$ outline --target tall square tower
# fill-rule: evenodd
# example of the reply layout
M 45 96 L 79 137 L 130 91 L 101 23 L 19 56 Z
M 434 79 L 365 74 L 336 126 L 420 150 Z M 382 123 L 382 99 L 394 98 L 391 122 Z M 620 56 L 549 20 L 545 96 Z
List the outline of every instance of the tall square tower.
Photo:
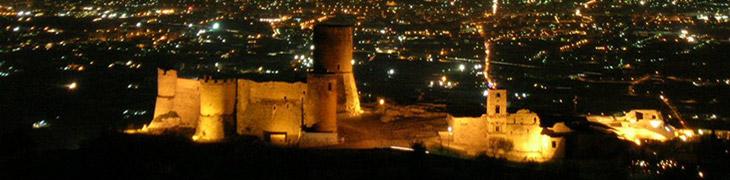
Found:
M 507 91 L 503 89 L 489 89 L 488 91 L 487 104 L 487 115 L 489 116 L 504 115 L 504 116 L 508 115 L 507 108 Z

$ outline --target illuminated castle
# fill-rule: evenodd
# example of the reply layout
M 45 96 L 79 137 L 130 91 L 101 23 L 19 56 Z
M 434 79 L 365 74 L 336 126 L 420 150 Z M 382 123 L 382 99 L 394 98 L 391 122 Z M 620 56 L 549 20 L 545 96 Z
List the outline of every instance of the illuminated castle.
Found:
M 271 143 L 283 145 L 314 146 L 330 145 L 338 143 L 337 128 L 337 115 L 356 116 L 362 112 L 352 70 L 352 26 L 335 23 L 321 23 L 314 28 L 315 45 L 314 58 L 314 71 L 308 74 L 306 83 L 298 82 L 260 82 L 244 79 L 213 79 L 209 78 L 195 79 L 178 78 L 176 70 L 158 70 L 158 93 L 152 122 L 139 131 L 149 133 L 158 133 L 178 128 L 196 129 L 192 139 L 199 142 L 213 142 L 222 140 L 229 134 L 256 136 Z
M 537 162 L 543 162 L 562 157 L 564 153 L 565 143 L 563 137 L 551 136 L 544 132 L 559 133 L 569 132 L 571 130 L 562 123 L 558 123 L 550 129 L 540 127 L 540 120 L 537 114 L 528 110 L 524 109 L 511 114 L 507 110 L 507 91 L 494 89 L 488 91 L 487 104 L 487 113 L 479 117 L 458 117 L 448 116 L 449 126 L 448 131 L 439 132 L 442 144 L 445 147 L 460 151 L 472 156 L 485 155 L 493 157 L 504 158 L 511 161 L 524 162 L 530 161 Z

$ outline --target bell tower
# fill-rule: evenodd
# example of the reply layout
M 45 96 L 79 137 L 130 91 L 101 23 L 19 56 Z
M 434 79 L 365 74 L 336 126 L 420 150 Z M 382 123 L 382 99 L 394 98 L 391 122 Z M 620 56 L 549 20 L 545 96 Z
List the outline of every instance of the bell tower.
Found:
M 503 89 L 489 89 L 488 91 L 487 104 L 487 115 L 490 116 L 504 116 L 508 115 L 507 108 L 507 91 Z

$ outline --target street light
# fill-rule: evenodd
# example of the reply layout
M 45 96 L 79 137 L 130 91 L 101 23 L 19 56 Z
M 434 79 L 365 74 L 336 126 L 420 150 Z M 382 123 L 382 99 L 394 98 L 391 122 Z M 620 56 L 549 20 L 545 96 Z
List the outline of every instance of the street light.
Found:
M 73 82 L 69 84 L 68 83 L 67 87 L 69 90 L 73 90 L 77 88 L 77 83 L 75 82 Z
M 216 22 L 212 24 L 211 29 L 214 30 L 218 30 L 220 27 L 220 23 L 218 22 Z

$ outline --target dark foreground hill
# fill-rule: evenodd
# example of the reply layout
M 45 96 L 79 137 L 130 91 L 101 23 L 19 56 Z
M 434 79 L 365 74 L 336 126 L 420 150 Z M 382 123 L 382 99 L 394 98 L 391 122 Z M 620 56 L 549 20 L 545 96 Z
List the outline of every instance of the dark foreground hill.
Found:
M 22 155 L 6 156 L 0 160 L 0 179 L 73 179 L 77 178 L 112 179 L 140 178 L 145 179 L 166 178 L 187 179 L 438 179 L 556 179 L 559 173 L 534 170 L 534 168 L 510 167 L 497 160 L 468 160 L 421 153 L 381 149 L 355 150 L 347 149 L 299 149 L 271 147 L 250 139 L 242 139 L 216 144 L 195 144 L 184 138 L 131 136 L 120 134 L 110 134 L 88 143 L 76 150 L 65 150 L 18 153 Z

